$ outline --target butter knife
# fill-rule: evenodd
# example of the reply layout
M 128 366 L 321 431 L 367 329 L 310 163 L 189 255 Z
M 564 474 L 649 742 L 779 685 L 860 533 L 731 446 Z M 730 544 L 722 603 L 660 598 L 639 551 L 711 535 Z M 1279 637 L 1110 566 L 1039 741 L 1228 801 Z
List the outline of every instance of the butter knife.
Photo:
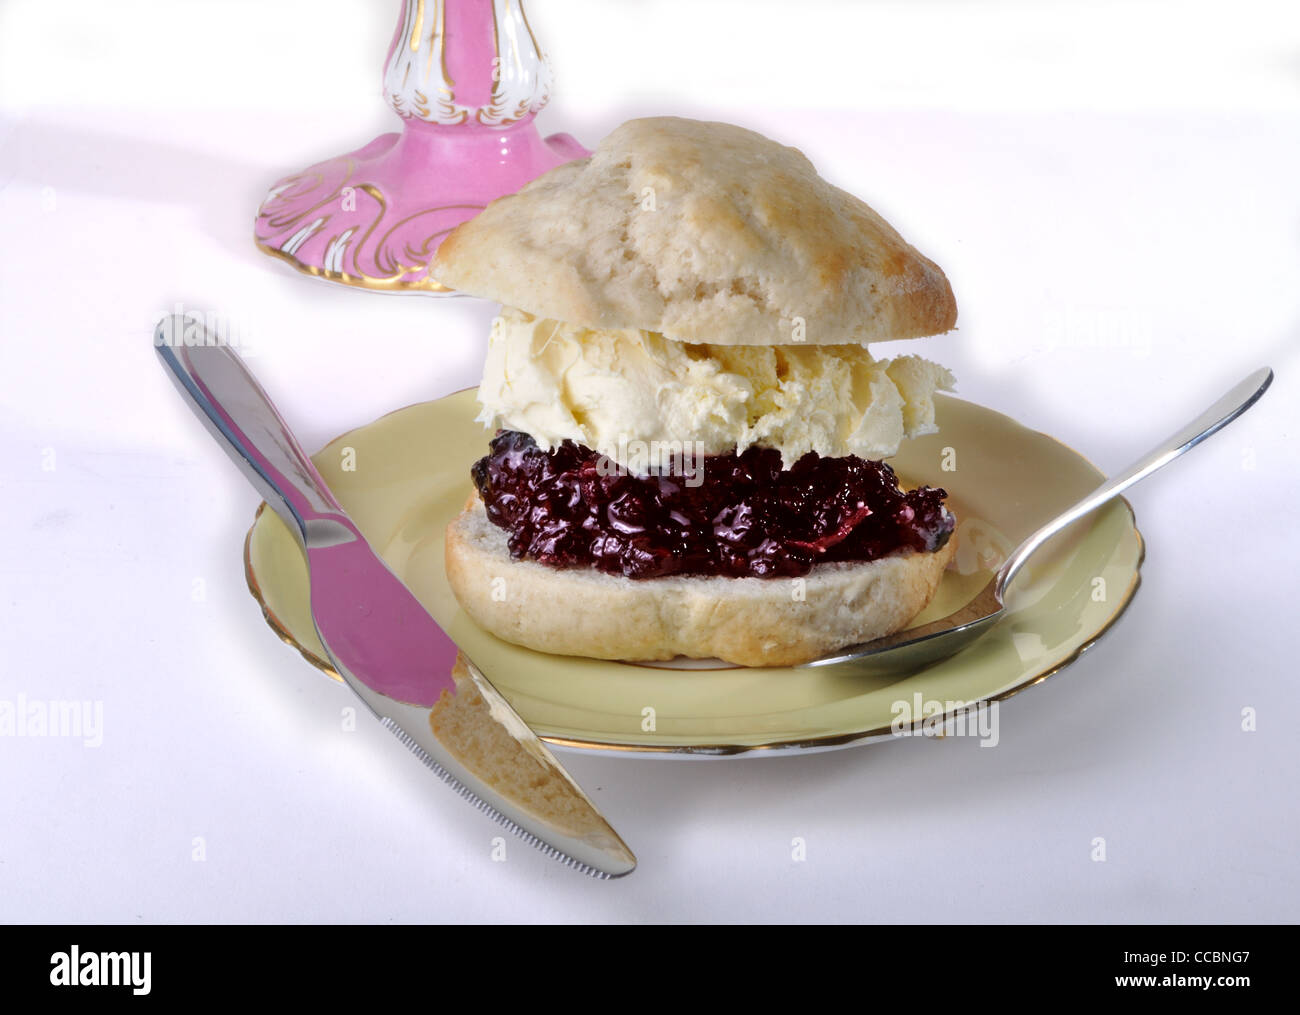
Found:
M 634 855 L 553 755 L 372 549 L 331 492 L 257 381 L 234 350 L 183 314 L 161 320 L 153 337 L 156 352 L 191 408 L 298 540 L 309 565 L 312 616 L 321 641 L 338 673 L 388 730 L 464 798 L 527 841 L 567 865 L 598 878 L 621 877 L 636 868 Z

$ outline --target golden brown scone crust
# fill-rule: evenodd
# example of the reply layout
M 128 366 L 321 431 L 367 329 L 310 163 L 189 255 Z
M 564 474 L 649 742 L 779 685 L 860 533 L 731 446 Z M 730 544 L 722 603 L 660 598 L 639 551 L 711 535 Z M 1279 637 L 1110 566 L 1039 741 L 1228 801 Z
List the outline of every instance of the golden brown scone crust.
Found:
M 956 547 L 954 538 L 938 553 L 901 553 L 871 563 L 819 565 L 804 580 L 802 601 L 795 596 L 791 579 L 681 577 L 635 580 L 584 569 L 563 570 L 509 557 L 506 532 L 491 523 L 477 495 L 447 528 L 445 563 L 448 581 L 462 607 L 479 625 L 505 641 L 548 653 L 626 660 L 664 660 L 680 656 L 721 659 L 744 666 L 791 666 L 903 628 L 928 604 Z
M 628 121 L 603 140 L 592 157 L 555 168 L 514 195 L 501 198 L 449 235 L 438 250 L 432 273 L 445 285 L 547 318 L 592 328 L 638 328 L 686 342 L 737 345 L 868 343 L 933 335 L 955 327 L 956 303 L 944 272 L 910 245 L 866 203 L 822 180 L 804 154 L 736 125 L 663 117 Z M 802 339 L 794 330 L 803 321 Z

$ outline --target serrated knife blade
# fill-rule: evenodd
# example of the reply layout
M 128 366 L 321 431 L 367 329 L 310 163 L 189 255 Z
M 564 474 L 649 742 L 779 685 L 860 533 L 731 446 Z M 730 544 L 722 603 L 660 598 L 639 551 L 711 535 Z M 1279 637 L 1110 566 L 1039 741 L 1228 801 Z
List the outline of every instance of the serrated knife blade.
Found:
M 320 639 L 337 671 L 387 729 L 463 797 L 516 834 L 567 865 L 599 878 L 621 877 L 636 868 L 634 855 L 558 761 L 371 547 L 330 491 L 266 394 L 236 352 L 185 315 L 173 315 L 160 321 L 153 340 L 157 354 L 194 412 L 298 539 L 309 565 L 312 614 Z

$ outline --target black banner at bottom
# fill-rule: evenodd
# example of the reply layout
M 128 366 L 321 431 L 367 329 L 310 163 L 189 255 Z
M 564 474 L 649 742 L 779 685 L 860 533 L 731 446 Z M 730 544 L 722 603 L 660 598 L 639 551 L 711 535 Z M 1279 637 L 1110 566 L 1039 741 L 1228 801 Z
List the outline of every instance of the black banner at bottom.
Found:
M 469 992 L 475 1003 L 583 1001 L 584 1006 L 634 998 L 644 1003 L 686 1003 L 687 985 L 699 984 L 712 996 L 737 1000 L 754 990 L 778 1005 L 777 986 L 829 985 L 864 998 L 967 996 L 976 979 L 997 998 L 1118 998 L 1128 994 L 1143 1002 L 1163 994 L 1180 1004 L 1195 996 L 1231 1003 L 1261 989 L 1284 988 L 1292 976 L 1293 927 L 1197 926 L 877 926 L 873 927 L 537 926 L 36 926 L 0 926 L 0 979 L 10 997 L 60 1001 L 247 1000 L 288 999 L 339 1004 L 354 998 L 373 1005 L 381 995 L 448 1000 L 446 991 Z

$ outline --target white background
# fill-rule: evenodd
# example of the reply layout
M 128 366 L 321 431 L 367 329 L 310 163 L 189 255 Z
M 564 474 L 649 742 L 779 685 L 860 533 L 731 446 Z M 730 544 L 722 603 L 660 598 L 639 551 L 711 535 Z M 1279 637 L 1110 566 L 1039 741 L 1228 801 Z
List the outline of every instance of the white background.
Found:
M 1293 921 L 1300 917 L 1296 628 L 1300 219 L 1300 31 L 1289 3 L 914 3 L 532 0 L 531 19 L 559 74 L 544 130 L 569 130 L 590 145 L 629 115 L 677 113 L 742 122 L 804 149 L 829 179 L 863 196 L 948 272 L 961 310 L 957 332 L 911 345 L 955 370 L 962 394 L 1059 438 L 1113 472 L 1260 364 L 1273 365 L 1279 379 L 1255 411 L 1130 495 L 1149 548 L 1141 589 L 1126 616 L 1078 664 L 1002 706 L 1000 747 L 949 737 L 783 759 L 655 761 L 563 756 L 640 858 L 639 872 L 619 883 L 592 883 L 511 840 L 505 864 L 489 856 L 497 827 L 450 796 L 376 724 L 340 731 L 345 696 L 267 630 L 243 583 L 240 543 L 258 499 L 191 417 L 154 361 L 150 329 L 175 304 L 226 314 L 255 340 L 254 368 L 310 448 L 390 410 L 475 383 L 493 308 L 475 301 L 379 297 L 302 279 L 253 249 L 250 221 L 265 188 L 281 175 L 361 144 L 398 123 L 377 93 L 397 4 L 359 1 L 93 3 L 5 0 L 0 6 L 0 496 L 0 697 L 102 701 L 103 746 L 65 739 L 0 737 L 0 921 Z

